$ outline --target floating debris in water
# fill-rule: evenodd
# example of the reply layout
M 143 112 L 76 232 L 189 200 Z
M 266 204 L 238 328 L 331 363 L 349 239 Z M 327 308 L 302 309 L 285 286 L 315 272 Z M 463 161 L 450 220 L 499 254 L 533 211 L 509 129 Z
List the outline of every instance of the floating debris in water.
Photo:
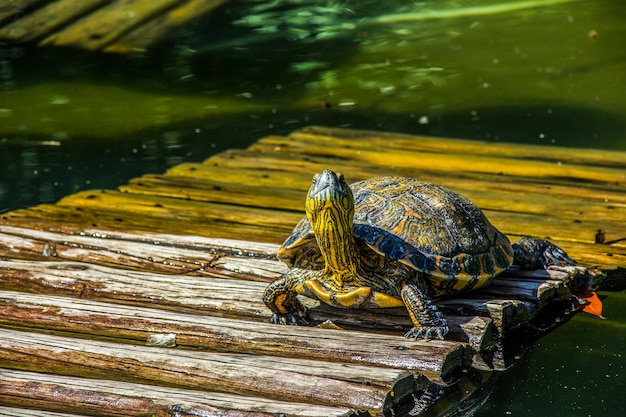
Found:
M 348 98 L 344 99 L 341 99 L 338 104 L 338 107 L 342 108 L 344 110 L 350 110 L 354 108 L 356 104 L 356 100 Z
M 67 96 L 60 95 L 56 95 L 54 96 L 53 96 L 50 102 L 50 104 L 57 105 L 62 105 L 67 104 L 71 101 L 70 100 Z
M 378 86 L 378 88 L 379 92 L 383 95 L 389 95 L 395 92 L 396 90 L 396 86 L 392 84 L 387 83 L 383 83 Z
M 317 70 L 321 70 L 326 68 L 330 65 L 328 62 L 322 61 L 308 60 L 310 61 L 297 62 L 291 63 L 290 67 L 294 72 L 303 73 L 309 73 Z

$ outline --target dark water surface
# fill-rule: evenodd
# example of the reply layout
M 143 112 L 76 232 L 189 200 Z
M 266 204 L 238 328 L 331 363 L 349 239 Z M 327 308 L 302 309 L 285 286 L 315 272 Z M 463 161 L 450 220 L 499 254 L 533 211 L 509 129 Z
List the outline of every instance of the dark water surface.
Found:
M 626 3 L 619 0 L 488 1 L 484 0 L 435 1 L 311 0 L 234 0 L 210 17 L 201 19 L 150 50 L 121 57 L 69 50 L 0 44 L 0 212 L 44 202 L 54 202 L 68 194 L 88 188 L 112 188 L 144 173 L 159 173 L 181 162 L 200 161 L 221 150 L 246 146 L 266 134 L 284 134 L 303 126 L 315 124 L 496 141 L 621 150 L 626 152 Z M 624 292 L 611 292 L 606 302 L 606 322 L 578 314 L 569 324 L 543 338 L 518 365 L 500 379 L 495 391 L 476 416 L 626 416 L 624 403 L 626 316 Z

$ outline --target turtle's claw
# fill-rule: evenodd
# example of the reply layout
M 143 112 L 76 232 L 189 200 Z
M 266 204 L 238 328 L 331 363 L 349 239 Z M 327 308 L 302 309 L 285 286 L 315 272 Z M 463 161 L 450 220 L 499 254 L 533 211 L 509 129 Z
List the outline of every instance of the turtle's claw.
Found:
M 565 266 L 570 265 L 576 265 L 575 261 L 569 257 L 565 251 L 559 247 L 547 241 L 547 245 L 544 250 L 540 259 L 541 264 L 544 269 L 548 266 L 551 265 Z
M 425 341 L 432 339 L 444 340 L 444 336 L 448 333 L 448 328 L 447 323 L 439 326 L 415 326 L 404 335 L 408 338 L 413 338 L 417 340 L 421 338 Z
M 308 322 L 306 318 L 306 311 L 300 311 L 296 310 L 296 311 L 290 313 L 282 314 L 276 313 L 272 315 L 270 319 L 271 323 L 275 324 L 286 325 L 308 325 Z

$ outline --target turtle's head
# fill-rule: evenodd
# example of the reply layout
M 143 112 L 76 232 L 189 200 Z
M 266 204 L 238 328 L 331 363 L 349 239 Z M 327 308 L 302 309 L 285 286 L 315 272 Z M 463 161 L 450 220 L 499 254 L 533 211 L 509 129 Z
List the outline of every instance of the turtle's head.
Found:
M 306 214 L 313 228 L 314 232 L 318 235 L 328 228 L 330 228 L 352 234 L 352 226 L 354 211 L 354 199 L 351 189 L 345 181 L 343 175 L 329 170 L 324 170 L 323 172 L 314 176 L 313 181 L 308 193 L 306 203 Z
M 327 274 L 327 283 L 334 282 L 337 287 L 342 287 L 346 279 L 354 280 L 359 262 L 359 258 L 352 229 L 355 206 L 354 198 L 351 190 L 341 174 L 325 169 L 323 172 L 313 177 L 313 183 L 307 196 L 306 205 L 306 215 L 310 222 L 320 250 L 325 261 Z

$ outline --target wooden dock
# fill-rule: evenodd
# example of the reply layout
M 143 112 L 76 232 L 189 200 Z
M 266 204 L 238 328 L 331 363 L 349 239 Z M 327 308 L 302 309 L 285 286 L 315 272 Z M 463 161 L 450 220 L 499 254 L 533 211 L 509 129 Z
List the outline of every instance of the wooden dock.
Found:
M 143 50 L 156 43 L 172 32 L 186 24 L 212 11 L 228 1 L 226 0 L 9 0 L 0 5 L 0 40 L 18 43 L 35 43 L 42 46 L 48 45 L 79 48 L 110 53 L 124 53 Z
M 261 296 L 267 284 L 287 268 L 275 259 L 275 251 L 303 214 L 303 203 L 312 175 L 327 167 L 342 172 L 349 181 L 384 175 L 412 176 L 452 188 L 476 202 L 498 228 L 514 239 L 523 235 L 550 238 L 595 275 L 613 283 L 626 280 L 626 157 L 625 153 L 462 141 L 317 127 L 309 127 L 284 136 L 267 136 L 245 150 L 230 150 L 198 163 L 188 163 L 170 169 L 166 174 L 148 174 L 114 190 L 92 190 L 71 195 L 58 202 L 10 212 L 0 216 L 0 398 L 0 416 L 118 415 L 139 416 L 371 416 L 405 415 L 435 386 L 447 392 L 435 409 L 443 412 L 486 392 L 494 374 L 512 365 L 523 346 L 574 314 L 572 290 L 588 278 L 582 269 L 512 272 L 496 279 L 492 286 L 461 297 L 437 301 L 452 329 L 446 341 L 415 342 L 401 336 L 411 323 L 404 309 L 368 311 L 337 310 L 306 299 L 313 327 L 272 326 Z

